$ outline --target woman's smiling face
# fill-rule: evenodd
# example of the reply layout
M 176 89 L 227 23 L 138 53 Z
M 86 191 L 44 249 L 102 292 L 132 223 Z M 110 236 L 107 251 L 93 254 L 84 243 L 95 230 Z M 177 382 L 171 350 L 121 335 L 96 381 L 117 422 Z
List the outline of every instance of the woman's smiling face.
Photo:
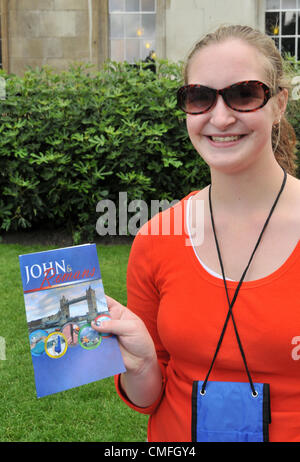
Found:
M 262 156 L 273 156 L 271 139 L 272 127 L 280 118 L 280 108 L 273 97 L 264 107 L 254 112 L 242 113 L 235 111 L 227 107 L 223 99 L 219 94 L 216 104 L 212 110 L 204 114 L 194 115 L 187 114 L 187 127 L 190 138 L 195 148 L 211 168 L 233 173 L 244 169 Z M 211 44 L 196 52 L 189 63 L 188 72 L 188 84 L 201 84 L 216 89 L 221 89 L 237 82 L 248 80 L 259 80 L 267 85 L 265 68 L 266 64 L 263 56 L 253 47 L 238 39 L 229 39 L 221 43 Z

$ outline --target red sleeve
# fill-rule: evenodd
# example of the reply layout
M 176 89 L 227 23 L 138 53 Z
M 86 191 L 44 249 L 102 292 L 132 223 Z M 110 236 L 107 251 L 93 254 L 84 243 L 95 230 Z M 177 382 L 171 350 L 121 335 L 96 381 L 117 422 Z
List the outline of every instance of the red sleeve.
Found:
M 120 387 L 119 376 L 115 377 L 116 388 L 119 395 L 128 406 L 144 414 L 152 414 L 159 404 L 163 395 L 166 381 L 166 369 L 169 359 L 169 355 L 163 346 L 158 334 L 157 327 L 157 316 L 159 308 L 160 296 L 155 280 L 154 272 L 155 262 L 155 239 L 159 239 L 159 237 L 145 234 L 147 223 L 139 232 L 136 236 L 132 245 L 128 263 L 127 274 L 127 307 L 141 318 L 145 324 L 154 342 L 160 367 L 162 371 L 163 381 L 162 391 L 158 399 L 150 406 L 146 408 L 141 408 L 136 406 L 130 402 Z

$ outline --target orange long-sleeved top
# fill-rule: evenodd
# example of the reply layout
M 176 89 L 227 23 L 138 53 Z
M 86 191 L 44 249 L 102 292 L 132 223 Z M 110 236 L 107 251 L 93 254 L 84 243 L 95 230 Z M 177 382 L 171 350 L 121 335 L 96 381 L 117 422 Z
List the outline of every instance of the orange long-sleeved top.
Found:
M 133 243 L 128 264 L 127 281 L 128 299 L 126 305 L 144 321 L 154 341 L 163 375 L 163 385 L 161 394 L 155 403 L 147 408 L 140 408 L 132 404 L 122 393 L 117 375 L 115 381 L 119 395 L 131 408 L 149 415 L 148 432 L 148 442 L 160 442 L 191 441 L 192 384 L 194 380 L 205 380 L 228 310 L 228 305 L 223 280 L 207 272 L 197 258 L 185 225 L 187 200 L 193 192 L 170 209 L 157 215 L 141 228 Z M 269 427 L 269 441 L 300 442 L 300 240 L 293 252 L 281 267 L 266 277 L 253 281 L 243 282 L 233 309 L 236 323 L 253 381 L 270 384 L 272 422 Z M 230 319 L 217 359 L 208 380 L 247 382 L 247 377 L 232 324 Z M 238 282 L 228 281 L 229 296 L 232 300 Z

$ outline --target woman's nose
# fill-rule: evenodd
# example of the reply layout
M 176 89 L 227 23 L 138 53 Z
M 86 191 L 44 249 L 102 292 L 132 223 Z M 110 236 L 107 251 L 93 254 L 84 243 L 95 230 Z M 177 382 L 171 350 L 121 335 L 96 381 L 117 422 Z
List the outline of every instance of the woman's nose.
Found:
M 219 95 L 218 94 L 216 103 L 212 110 L 210 111 L 211 117 L 210 122 L 216 127 L 221 130 L 227 127 L 232 124 L 236 122 L 236 117 L 234 112 L 231 108 L 227 106 L 222 96 L 223 95 Z

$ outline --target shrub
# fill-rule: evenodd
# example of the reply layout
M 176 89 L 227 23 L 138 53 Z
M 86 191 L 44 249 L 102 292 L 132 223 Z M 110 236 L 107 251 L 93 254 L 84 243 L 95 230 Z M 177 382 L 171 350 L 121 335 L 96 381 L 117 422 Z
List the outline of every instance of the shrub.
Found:
M 93 74 L 87 66 L 74 65 L 68 71 L 58 74 L 48 67 L 28 70 L 22 78 L 13 75 L 5 76 L 7 99 L 0 102 L 2 117 L 0 144 L 1 180 L 0 219 L 2 230 L 16 230 L 40 225 L 66 228 L 76 236 L 93 235 L 97 218 L 95 209 L 99 199 L 108 198 L 117 203 L 119 191 L 128 191 L 128 200 L 141 198 L 148 202 L 151 198 L 169 200 L 182 197 L 192 188 L 200 188 L 208 179 L 207 170 L 188 141 L 183 117 L 176 107 L 176 91 L 180 77 L 179 66 L 160 62 L 157 75 L 141 65 L 136 68 L 128 64 L 107 63 L 103 70 Z

